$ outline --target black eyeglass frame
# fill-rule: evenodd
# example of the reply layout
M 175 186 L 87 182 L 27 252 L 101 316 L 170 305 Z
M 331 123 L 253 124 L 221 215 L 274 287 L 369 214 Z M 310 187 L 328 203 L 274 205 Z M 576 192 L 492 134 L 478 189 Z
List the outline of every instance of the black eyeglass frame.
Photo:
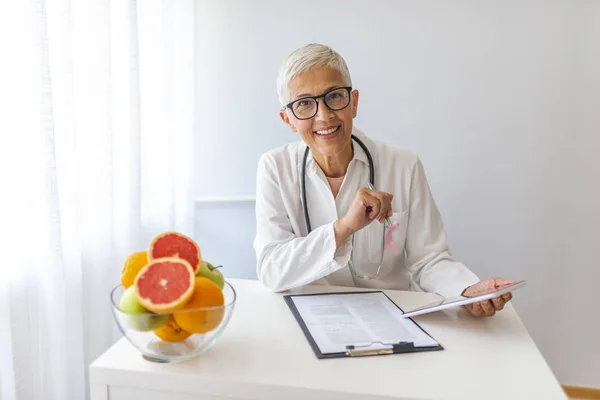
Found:
M 325 104 L 330 110 L 335 111 L 339 111 L 344 109 L 348 107 L 351 102 L 351 98 L 352 86 L 343 86 L 334 88 L 320 95 L 316 96 L 309 96 L 300 98 L 293 101 L 285 105 L 284 109 L 290 109 L 295 117 L 300 120 L 307 120 L 313 118 L 318 112 L 319 107 L 319 103 L 318 99 L 323 98 Z M 299 101 L 306 100 L 308 99 L 312 99 L 315 101 L 316 105 L 315 113 L 311 116 L 306 118 L 300 118 L 295 114 L 294 109 L 290 106 Z M 331 107 L 327 104 L 326 97 L 330 93 L 341 89 L 345 89 L 348 93 L 348 103 L 343 107 L 336 109 Z

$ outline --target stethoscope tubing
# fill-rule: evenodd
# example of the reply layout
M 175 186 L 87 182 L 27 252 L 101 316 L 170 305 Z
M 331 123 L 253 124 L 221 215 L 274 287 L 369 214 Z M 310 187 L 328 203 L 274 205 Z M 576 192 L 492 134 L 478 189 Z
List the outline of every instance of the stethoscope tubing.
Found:
M 312 230 L 308 213 L 308 209 L 306 197 L 306 162 L 310 149 L 307 145 L 303 158 L 301 184 L 303 208 L 308 234 L 310 234 Z M 374 187 L 374 166 L 372 157 L 366 145 L 358 138 L 354 134 L 350 137 L 361 146 L 367 156 L 369 165 L 369 176 L 370 188 Z M 352 258 L 352 253 L 350 258 L 349 265 L 352 275 L 365 280 L 372 279 L 379 275 L 383 258 L 385 242 L 385 226 L 384 229 L 384 235 L 382 241 L 382 248 L 381 257 L 377 271 L 374 275 L 366 276 L 358 275 L 354 269 Z M 353 254 L 354 235 L 353 233 L 352 238 L 352 252 Z

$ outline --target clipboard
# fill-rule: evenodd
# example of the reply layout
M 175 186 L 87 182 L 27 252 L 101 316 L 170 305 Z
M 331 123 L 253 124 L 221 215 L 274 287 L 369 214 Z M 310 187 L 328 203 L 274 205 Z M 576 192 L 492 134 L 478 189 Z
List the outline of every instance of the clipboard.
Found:
M 302 297 L 319 296 L 347 296 L 379 294 L 384 297 L 386 302 L 397 311 L 399 310 L 401 315 L 404 311 L 396 304 L 382 291 L 360 291 L 358 292 L 335 292 L 300 294 L 291 294 L 282 296 L 300 327 L 304 335 L 311 347 L 315 355 L 319 359 L 327 359 L 349 357 L 357 357 L 387 355 L 418 352 L 439 351 L 444 349 L 442 345 L 438 342 L 418 324 L 411 318 L 402 318 L 403 322 L 398 321 L 398 324 L 409 324 L 417 330 L 423 335 L 431 339 L 432 344 L 428 345 L 417 345 L 412 341 L 399 341 L 394 343 L 373 341 L 368 344 L 347 343 L 344 351 L 324 352 L 322 351 L 306 323 L 294 301 L 294 299 Z

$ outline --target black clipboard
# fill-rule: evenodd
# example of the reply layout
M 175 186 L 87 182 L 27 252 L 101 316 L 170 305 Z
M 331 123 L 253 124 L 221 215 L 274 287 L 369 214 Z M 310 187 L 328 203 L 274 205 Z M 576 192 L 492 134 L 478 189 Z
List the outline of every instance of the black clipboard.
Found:
M 383 292 L 384 291 L 373 291 L 343 292 L 308 293 L 302 294 L 292 294 L 284 295 L 283 298 L 290 309 L 312 349 L 318 359 L 326 359 L 348 357 L 361 357 L 419 352 L 436 351 L 444 350 L 443 346 L 418 324 L 412 318 L 406 317 L 425 334 L 438 343 L 436 346 L 421 346 L 415 347 L 412 342 L 402 342 L 390 345 L 384 349 L 364 349 L 351 345 L 346 346 L 346 352 L 322 353 L 293 301 L 294 297 L 310 296 L 363 294 L 368 293 L 381 293 L 397 308 L 404 313 L 404 311 Z

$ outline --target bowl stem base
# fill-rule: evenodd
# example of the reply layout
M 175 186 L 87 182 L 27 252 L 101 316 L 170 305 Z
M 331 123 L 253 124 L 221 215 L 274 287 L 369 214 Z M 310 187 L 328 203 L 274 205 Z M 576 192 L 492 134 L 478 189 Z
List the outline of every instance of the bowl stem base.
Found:
M 170 361 L 153 357 L 143 354 L 142 357 L 146 360 L 150 362 L 161 363 L 169 363 Z

